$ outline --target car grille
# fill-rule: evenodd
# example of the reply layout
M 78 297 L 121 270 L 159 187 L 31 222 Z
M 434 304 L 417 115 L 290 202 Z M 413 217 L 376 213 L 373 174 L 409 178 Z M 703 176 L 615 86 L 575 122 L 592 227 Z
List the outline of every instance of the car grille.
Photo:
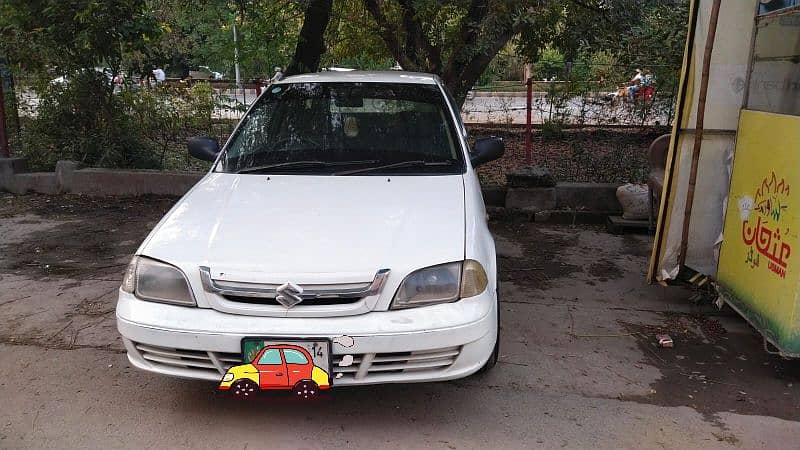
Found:
M 363 297 L 336 297 L 332 298 L 321 298 L 305 299 L 296 307 L 313 306 L 337 305 L 346 304 L 351 304 L 360 301 Z M 227 295 L 226 295 L 221 296 L 230 301 L 241 303 L 264 305 L 282 306 L 278 301 L 273 298 L 263 298 Z
M 339 380 L 364 380 L 377 375 L 384 374 L 418 372 L 443 370 L 449 367 L 454 363 L 461 351 L 461 346 L 452 347 L 429 350 L 409 352 L 353 354 L 353 363 L 345 367 L 339 366 L 345 355 L 333 355 L 333 364 L 332 371 L 334 375 L 334 384 Z
M 332 355 L 334 383 L 341 382 L 367 382 L 384 374 L 415 373 L 445 370 L 451 366 L 460 354 L 461 346 L 409 352 L 352 354 L 354 363 L 343 368 L 340 364 L 344 356 L 340 354 Z M 193 377 L 217 380 L 232 366 L 242 363 L 240 353 L 230 353 L 169 348 L 128 341 L 128 348 L 132 349 L 153 366 L 169 369 L 175 368 L 191 371 Z
M 225 373 L 230 366 L 241 364 L 241 355 L 238 353 L 230 353 L 199 351 L 169 348 L 155 346 L 138 343 L 134 343 L 134 347 L 138 351 L 142 358 L 154 365 L 163 365 L 188 369 L 207 371 L 209 376 L 218 378 Z

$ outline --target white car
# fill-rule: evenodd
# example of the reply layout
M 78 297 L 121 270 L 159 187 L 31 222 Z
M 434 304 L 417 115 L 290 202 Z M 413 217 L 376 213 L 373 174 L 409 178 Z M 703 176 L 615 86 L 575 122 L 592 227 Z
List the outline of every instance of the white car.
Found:
M 328 72 L 289 77 L 271 86 L 252 106 L 221 150 L 213 138 L 193 138 L 188 145 L 191 155 L 214 162 L 211 170 L 165 216 L 138 249 L 123 279 L 116 311 L 117 324 L 132 364 L 140 369 L 171 376 L 219 381 L 231 366 L 247 363 L 266 345 L 301 345 L 314 355 L 313 364 L 328 372 L 332 386 L 449 380 L 491 368 L 497 362 L 499 317 L 496 257 L 475 166 L 502 156 L 505 144 L 495 137 L 480 139 L 471 150 L 456 105 L 435 75 L 404 72 Z M 277 357 L 272 375 L 279 377 L 292 365 Z

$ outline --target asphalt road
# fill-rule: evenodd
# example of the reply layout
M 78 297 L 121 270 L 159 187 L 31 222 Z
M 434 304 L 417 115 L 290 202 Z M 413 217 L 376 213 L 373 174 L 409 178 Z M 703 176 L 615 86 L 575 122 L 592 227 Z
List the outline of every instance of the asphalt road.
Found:
M 691 303 L 687 289 L 649 286 L 643 280 L 651 238 L 642 235 L 610 236 L 600 228 L 493 222 L 499 248 L 503 296 L 502 347 L 499 365 L 489 374 L 446 383 L 378 386 L 334 390 L 330 397 L 311 403 L 297 403 L 273 396 L 240 402 L 214 390 L 214 385 L 150 375 L 129 366 L 114 327 L 115 292 L 129 254 L 173 200 L 153 198 L 109 201 L 62 197 L 0 195 L 0 427 L 0 448 L 354 448 L 466 449 L 471 448 L 736 448 L 797 449 L 800 442 L 800 365 L 765 354 L 756 333 L 734 315 Z M 656 347 L 653 336 L 666 331 L 676 340 L 673 350 Z

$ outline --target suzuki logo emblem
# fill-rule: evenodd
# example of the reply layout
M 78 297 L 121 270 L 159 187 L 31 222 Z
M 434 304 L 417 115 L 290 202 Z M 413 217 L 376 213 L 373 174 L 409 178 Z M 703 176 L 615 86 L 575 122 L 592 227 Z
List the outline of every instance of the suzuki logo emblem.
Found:
M 291 308 L 304 300 L 301 296 L 303 288 L 291 282 L 288 282 L 276 288 L 276 295 L 275 299 L 280 303 L 287 308 Z

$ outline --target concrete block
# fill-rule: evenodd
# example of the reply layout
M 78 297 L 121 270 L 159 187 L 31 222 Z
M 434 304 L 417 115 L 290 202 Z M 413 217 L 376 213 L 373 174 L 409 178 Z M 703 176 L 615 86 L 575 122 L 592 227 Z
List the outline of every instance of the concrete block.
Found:
M 555 186 L 557 202 L 556 209 L 569 209 L 608 213 L 618 213 L 623 210 L 616 197 L 616 190 L 620 184 L 610 183 L 593 183 L 565 182 L 559 183 Z
M 556 188 L 535 187 L 537 188 L 509 188 L 506 197 L 506 208 L 511 209 L 519 209 L 533 211 L 551 210 L 556 208 Z
M 536 166 L 531 167 L 520 167 L 506 174 L 506 177 L 509 187 L 552 187 L 556 185 L 555 180 L 551 172 L 548 168 Z
M 47 194 L 54 194 L 58 191 L 56 183 L 56 178 L 55 173 L 49 172 L 44 172 L 40 173 L 27 173 L 14 175 L 12 182 L 6 189 L 17 194 L 24 194 L 28 192 L 33 192 Z
M 486 206 L 504 207 L 506 202 L 507 189 L 504 187 L 489 186 L 489 187 L 482 188 L 482 195 Z
M 80 194 L 110 196 L 131 196 L 151 194 L 160 195 L 182 196 L 203 177 L 204 173 L 184 173 L 137 170 L 84 169 L 74 171 L 69 192 Z
M 15 174 L 25 173 L 26 169 L 26 164 L 24 159 L 20 158 L 0 158 L 0 189 L 6 189 L 10 190 L 12 185 Z
M 56 163 L 55 173 L 56 175 L 56 182 L 59 192 L 69 192 L 71 187 L 74 176 L 74 172 L 80 167 L 78 162 L 63 160 Z
M 487 212 L 490 221 L 515 222 L 515 223 L 524 222 L 533 222 L 535 212 L 531 210 L 511 209 L 501 207 L 487 206 Z

